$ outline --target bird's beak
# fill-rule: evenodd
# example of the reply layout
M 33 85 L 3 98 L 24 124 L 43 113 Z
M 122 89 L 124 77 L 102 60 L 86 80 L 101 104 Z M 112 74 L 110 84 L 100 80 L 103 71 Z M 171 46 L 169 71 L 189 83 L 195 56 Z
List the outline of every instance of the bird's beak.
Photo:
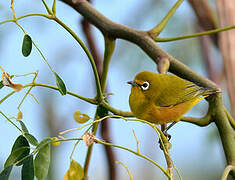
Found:
M 127 83 L 133 86 L 138 86 L 136 87 L 140 86 L 134 81 L 128 81 Z

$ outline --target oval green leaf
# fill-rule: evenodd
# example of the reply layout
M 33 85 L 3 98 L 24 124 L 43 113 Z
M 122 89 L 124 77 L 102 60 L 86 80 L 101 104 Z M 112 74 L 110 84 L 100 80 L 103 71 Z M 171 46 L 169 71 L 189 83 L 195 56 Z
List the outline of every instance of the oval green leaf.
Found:
M 19 148 L 13 151 L 9 156 L 6 161 L 4 165 L 4 168 L 8 167 L 12 165 L 16 165 L 18 166 L 22 164 L 24 160 L 20 161 L 19 163 L 15 164 L 16 162 L 22 159 L 21 156 L 25 151 L 26 149 L 26 147 L 23 147 Z
M 14 164 L 19 166 L 23 164 L 24 160 L 23 161 L 22 159 L 28 155 L 30 151 L 30 149 L 29 144 L 26 138 L 22 135 L 20 135 L 16 140 L 12 148 L 11 152 L 4 165 L 4 169 L 5 168 L 9 166 Z M 15 164 L 17 161 L 20 161 L 19 163 Z M 21 162 L 20 160 L 22 160 Z
M 34 170 L 33 159 L 33 155 L 30 155 L 25 161 L 22 167 L 21 172 L 21 176 L 22 178 L 20 179 L 25 180 L 34 180 Z
M 46 145 L 40 147 L 39 151 L 35 158 L 34 162 L 35 176 L 36 176 L 38 180 L 44 180 L 48 173 L 50 162 L 50 144 L 46 144 Z
M 37 139 L 32 135 L 28 133 L 26 133 L 24 134 L 26 138 L 31 145 L 36 146 L 39 144 Z
M 27 57 L 28 56 L 30 55 L 32 48 L 32 40 L 30 36 L 26 34 L 24 37 L 22 47 L 22 52 L 23 56 Z
M 63 81 L 58 75 L 58 74 L 54 72 L 54 74 L 56 78 L 56 82 L 58 89 L 59 87 L 59 91 L 62 95 L 66 95 L 67 92 L 66 87 Z
M 3 170 L 0 174 L 0 180 L 8 180 L 13 166 L 12 164 L 11 166 L 9 166 Z

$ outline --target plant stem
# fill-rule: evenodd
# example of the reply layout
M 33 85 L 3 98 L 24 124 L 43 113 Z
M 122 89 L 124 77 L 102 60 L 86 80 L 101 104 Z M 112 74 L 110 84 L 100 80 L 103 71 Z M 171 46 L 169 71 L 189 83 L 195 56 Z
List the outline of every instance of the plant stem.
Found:
M 216 29 L 203 32 L 201 32 L 193 34 L 180 36 L 168 38 L 158 38 L 160 37 L 152 38 L 157 42 L 166 42 L 180 40 L 184 39 L 193 38 L 201 36 L 208 35 L 221 32 L 223 31 L 232 30 L 230 29 L 235 29 L 235 25 L 231 25 L 233 26 L 223 27 L 225 28 L 220 28 Z
M 97 104 L 97 102 L 93 99 L 84 97 L 72 92 L 68 91 L 67 90 L 67 94 L 71 95 L 72 96 L 76 97 L 85 101 L 92 104 Z M 26 85 L 23 87 L 32 86 L 39 86 L 48 88 L 53 89 L 59 91 L 59 88 L 58 87 L 46 84 L 38 83 L 33 83 Z
M 59 88 L 58 87 L 46 84 L 38 83 L 32 83 L 28 84 L 22 87 L 24 88 L 28 87 L 32 87 L 39 86 L 48 88 L 53 89 L 59 91 Z M 68 94 L 75 97 L 83 100 L 89 103 L 93 104 L 97 104 L 97 101 L 93 99 L 84 97 L 72 92 L 68 91 L 67 90 L 67 94 Z M 2 103 L 8 98 L 16 92 L 14 91 L 13 91 L 7 95 L 2 99 L 0 100 L 0 104 Z
M 93 58 L 91 54 L 85 45 L 75 33 L 65 24 L 56 17 L 54 17 L 53 20 L 54 20 L 70 33 L 80 45 L 85 52 L 88 57 L 92 67 L 95 79 L 97 92 L 97 98 L 98 102 L 101 102 L 103 98 L 100 82 L 98 72 Z
M 184 0 L 178 0 L 175 4 L 166 15 L 159 24 L 149 31 L 147 32 L 149 33 L 151 37 L 156 38 L 165 27 L 170 19 L 173 15 L 177 9 L 181 4 Z
M 52 15 L 53 13 L 46 3 L 45 0 L 42 0 L 43 3 L 48 13 L 48 14 Z
M 20 16 L 15 19 L 11 19 L 0 22 L 0 25 L 10 22 L 14 22 L 27 17 L 35 16 L 39 16 L 44 17 L 50 19 L 51 19 L 51 16 L 46 14 L 36 13 L 30 13 L 32 14 L 28 14 Z
M 104 101 L 101 103 L 101 104 L 111 112 L 117 115 L 123 116 L 126 117 L 134 117 L 133 113 L 131 112 L 122 111 L 117 109 L 113 107 L 108 103 Z
M 109 65 L 111 58 L 112 55 L 115 47 L 115 40 L 113 38 L 104 36 L 105 43 L 105 47 L 104 58 L 102 74 L 101 79 L 101 84 L 102 92 L 104 92 L 106 88 L 106 86 L 108 71 Z
M 154 161 L 146 156 L 143 155 L 138 153 L 138 152 L 132 150 L 125 147 L 109 143 L 99 140 L 98 139 L 97 143 L 102 144 L 107 146 L 111 146 L 125 150 L 130 152 L 140 157 L 145 159 L 150 162 L 156 166 L 169 178 L 169 175 L 167 171 Z
M 4 118 L 8 119 L 6 120 L 8 121 L 13 125 L 22 133 L 22 130 L 12 121 L 1 111 L 0 110 L 0 115 L 1 113 L 3 117 L 4 115 Z
M 101 77 L 101 87 L 102 93 L 104 93 L 106 85 L 108 71 L 109 65 L 111 58 L 112 55 L 115 47 L 115 40 L 110 38 L 111 37 L 105 37 L 105 48 L 103 64 L 103 69 Z M 84 168 L 84 176 L 85 178 L 88 177 L 88 170 L 90 162 L 93 146 L 94 145 L 92 145 L 88 147 L 88 149 L 85 161 Z M 92 132 L 93 135 L 96 135 L 97 129 L 99 124 L 98 122 L 93 125 Z M 99 118 L 103 118 L 99 116 L 97 112 L 98 112 L 98 108 L 100 108 L 101 107 L 97 106 L 97 110 L 96 112 L 95 119 Z M 105 116 L 107 115 L 106 113 Z
M 102 93 L 99 77 L 95 63 L 93 58 L 91 54 L 85 45 L 77 35 L 65 24 L 55 16 L 53 15 L 48 15 L 36 13 L 31 13 L 33 14 L 24 15 L 19 17 L 15 19 L 8 20 L 1 22 L 0 23 L 1 24 L 3 24 L 9 22 L 15 22 L 20 19 L 31 16 L 40 16 L 45 17 L 49 19 L 51 19 L 55 21 L 59 24 L 71 34 L 74 38 L 80 45 L 85 52 L 88 57 L 92 67 L 96 83 L 97 94 L 97 98 L 98 102 L 102 101 L 103 98 Z M 39 49 L 40 54 L 44 57 L 42 54 L 40 50 Z M 33 42 L 36 48 L 38 49 L 34 42 Z M 49 66 L 52 71 L 53 73 L 53 71 L 50 66 Z M 42 59 L 46 60 L 44 58 Z

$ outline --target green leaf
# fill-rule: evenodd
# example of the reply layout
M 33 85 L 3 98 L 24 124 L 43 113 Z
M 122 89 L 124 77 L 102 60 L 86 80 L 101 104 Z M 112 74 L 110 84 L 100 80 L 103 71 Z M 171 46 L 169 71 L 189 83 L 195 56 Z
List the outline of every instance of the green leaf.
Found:
M 0 89 L 4 87 L 3 83 L 4 82 L 0 81 Z
M 9 166 L 3 170 L 0 174 L 0 180 L 8 180 L 13 166 L 11 166 L 13 165 Z
M 24 134 L 29 143 L 33 145 L 33 146 L 37 146 L 39 144 L 37 139 L 32 135 L 28 133 L 26 133 Z
M 34 163 L 35 176 L 36 176 L 38 180 L 42 180 L 47 176 L 50 163 L 50 144 L 45 144 L 43 141 L 44 145 L 42 145 L 44 146 L 40 145 L 42 142 L 38 145 L 38 147 L 42 147 L 39 150 L 39 151 L 35 158 Z M 47 138 L 46 140 L 48 141 Z
M 23 147 L 19 148 L 13 151 L 9 156 L 6 161 L 4 165 L 4 169 L 5 168 L 9 166 L 14 165 L 18 160 L 22 159 L 21 156 L 25 151 L 26 149 L 26 147 Z M 17 163 L 16 165 L 20 165 L 24 162 L 19 162 L 21 163 Z
M 33 159 L 33 155 L 30 155 L 25 161 L 22 167 L 21 174 L 22 180 L 33 180 L 34 178 L 34 170 Z
M 23 122 L 23 121 L 20 120 L 19 122 L 23 131 L 26 133 L 30 133 L 29 132 L 27 128 Z
M 63 81 L 58 75 L 58 74 L 54 72 L 54 74 L 56 78 L 56 82 L 58 89 L 59 87 L 59 91 L 62 95 L 66 95 L 67 92 L 66 87 Z
M 22 47 L 22 52 L 23 56 L 27 57 L 28 56 L 30 55 L 32 48 L 32 40 L 30 36 L 26 34 L 24 37 Z
M 29 154 L 30 150 L 29 144 L 26 138 L 22 135 L 20 135 L 16 140 L 12 148 L 11 152 L 4 165 L 4 169 L 5 168 L 16 163 L 18 161 L 20 161 L 20 162 L 15 165 L 19 166 L 22 165 L 24 161 L 25 160 L 21 161 L 20 160 L 22 159 Z
M 70 164 L 70 166 L 63 179 L 64 180 L 82 180 L 84 176 L 84 172 L 83 169 L 80 164 L 73 160 L 72 160 Z

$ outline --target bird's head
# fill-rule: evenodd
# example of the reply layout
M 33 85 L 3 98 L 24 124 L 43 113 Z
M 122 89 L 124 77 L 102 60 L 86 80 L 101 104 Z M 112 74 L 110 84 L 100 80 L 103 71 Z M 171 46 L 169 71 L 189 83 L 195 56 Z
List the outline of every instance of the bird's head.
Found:
M 135 77 L 133 81 L 129 81 L 128 84 L 132 85 L 132 91 L 133 91 L 147 95 L 151 92 L 152 87 L 155 75 L 155 73 L 144 71 L 139 73 L 138 73 Z

